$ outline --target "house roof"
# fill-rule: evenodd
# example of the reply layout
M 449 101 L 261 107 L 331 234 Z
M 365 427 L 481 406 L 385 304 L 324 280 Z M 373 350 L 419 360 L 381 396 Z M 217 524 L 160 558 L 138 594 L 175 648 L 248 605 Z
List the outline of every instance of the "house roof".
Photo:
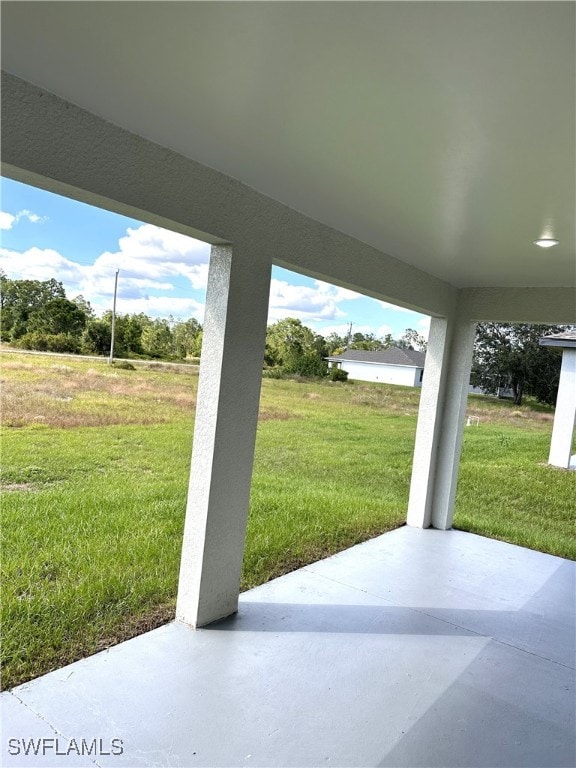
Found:
M 376 351 L 356 350 L 346 350 L 339 355 L 328 357 L 328 361 L 349 361 L 379 364 L 383 364 L 403 366 L 424 367 L 426 354 L 422 352 L 396 347 L 391 347 L 385 350 Z
M 541 337 L 539 341 L 540 345 L 545 346 L 568 348 L 576 347 L 576 330 L 571 330 L 549 335 L 550 336 Z

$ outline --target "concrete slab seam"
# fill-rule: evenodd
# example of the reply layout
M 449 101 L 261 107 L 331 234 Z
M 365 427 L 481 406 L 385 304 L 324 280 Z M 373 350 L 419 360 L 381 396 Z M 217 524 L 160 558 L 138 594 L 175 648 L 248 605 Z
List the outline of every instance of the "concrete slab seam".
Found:
M 54 733 L 58 737 L 64 739 L 68 738 L 55 727 L 48 719 L 28 705 L 22 698 L 12 691 L 8 691 L 7 693 L 12 696 L 22 705 L 35 716 L 45 723 Z M 89 757 L 91 763 L 98 768 L 104 768 L 101 763 Z
M 547 662 L 552 663 L 569 670 L 576 671 L 576 667 L 571 666 L 518 646 L 511 642 L 507 642 L 499 638 L 469 628 L 457 623 L 452 622 L 427 611 L 423 609 L 410 606 L 398 606 L 398 603 L 392 601 L 378 594 L 337 580 L 314 571 L 310 570 L 316 576 L 346 587 L 350 589 L 376 598 L 385 602 L 394 607 L 401 607 L 412 612 L 424 615 L 428 617 L 458 629 L 468 632 L 472 635 L 480 637 L 489 637 L 494 642 L 498 644 L 513 648 L 518 651 L 535 657 Z

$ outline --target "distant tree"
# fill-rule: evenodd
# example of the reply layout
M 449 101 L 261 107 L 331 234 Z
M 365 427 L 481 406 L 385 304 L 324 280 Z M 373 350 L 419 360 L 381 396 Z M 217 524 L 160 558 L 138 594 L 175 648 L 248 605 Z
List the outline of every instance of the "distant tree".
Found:
M 329 355 L 339 354 L 346 346 L 347 341 L 347 337 L 341 336 L 335 332 L 331 332 L 325 339 L 325 341 Z
M 58 297 L 49 300 L 36 309 L 29 315 L 27 323 L 27 331 L 54 335 L 63 334 L 79 337 L 84 329 L 88 318 L 83 310 L 74 302 L 62 297 Z
M 115 322 L 115 354 L 119 357 L 126 357 L 143 355 L 155 358 L 181 358 L 198 354 L 201 343 L 201 326 L 195 319 L 179 322 L 170 317 L 153 320 L 143 313 L 133 314 L 117 314 Z M 112 313 L 107 310 L 100 320 L 95 319 L 88 322 L 83 338 L 84 350 L 106 355 L 110 349 Z
M 143 313 L 133 314 L 123 314 L 117 313 L 115 321 L 115 337 L 114 341 L 115 355 L 119 357 L 128 357 L 132 355 L 140 355 L 145 354 L 142 344 L 142 336 L 144 328 L 152 323 L 151 319 Z M 112 312 L 108 310 L 102 314 L 102 321 L 108 325 L 111 335 L 112 316 Z
M 397 344 L 400 348 L 425 352 L 427 348 L 427 342 L 425 338 L 414 329 L 408 328 L 400 338 Z
M 169 321 L 165 319 L 155 319 L 143 329 L 141 340 L 142 346 L 144 353 L 152 357 L 171 357 L 173 352 L 173 346 L 172 333 Z
M 387 334 L 383 337 L 378 337 L 373 333 L 367 333 L 357 332 L 349 336 L 341 336 L 333 332 L 325 340 L 327 347 L 327 353 L 330 355 L 337 355 L 343 352 L 346 348 L 351 349 L 373 351 L 383 350 L 388 348 L 394 344 L 391 334 Z
M 146 314 L 141 313 L 135 314 L 128 314 L 121 317 L 118 330 L 120 334 L 120 339 L 126 355 L 140 355 L 144 353 L 142 337 L 145 328 L 149 326 L 152 322 Z
M 370 332 L 365 334 L 360 332 L 356 332 L 352 336 L 348 345 L 349 349 L 372 351 L 379 351 L 384 350 L 392 346 L 393 342 L 392 336 L 389 334 L 382 338 L 377 337 L 374 333 Z
M 13 280 L 7 277 L 5 273 L 0 272 L 0 321 L 2 328 L 2 337 L 7 340 L 15 340 L 32 330 L 28 326 L 31 316 L 41 311 L 44 305 L 54 299 L 66 299 L 65 292 L 61 282 L 57 281 L 53 278 L 47 281 L 29 280 Z
M 107 355 L 110 351 L 111 341 L 111 325 L 104 320 L 98 319 L 89 320 L 82 334 L 82 352 L 89 354 Z
M 266 364 L 280 369 L 287 374 L 298 374 L 306 376 L 322 376 L 326 374 L 327 364 L 324 358 L 326 351 L 325 340 L 303 324 L 299 319 L 291 318 L 285 318 L 268 327 L 267 331 L 265 359 Z
M 561 363 L 561 356 L 552 348 L 539 346 L 539 337 L 565 331 L 568 326 L 560 326 L 502 323 L 480 323 L 477 327 L 474 349 L 471 383 L 491 394 L 496 394 L 499 387 L 507 387 L 513 390 L 515 405 L 521 405 L 524 394 L 534 396 L 541 402 L 552 404 L 556 401 Z
M 327 357 L 329 353 L 329 349 L 324 336 L 323 335 L 312 332 L 313 336 L 313 346 L 319 358 L 323 361 L 325 357 Z
M 89 301 L 85 299 L 82 295 L 78 295 L 71 300 L 82 310 L 86 317 L 87 321 L 96 317 L 95 313 Z
M 202 330 L 200 323 L 194 317 L 187 320 L 174 323 L 172 330 L 172 339 L 174 356 L 185 359 L 187 357 L 196 356 L 197 344 L 197 339 Z
M 196 337 L 195 341 L 192 347 L 192 357 L 200 357 L 202 348 L 203 336 L 203 330 L 201 329 Z

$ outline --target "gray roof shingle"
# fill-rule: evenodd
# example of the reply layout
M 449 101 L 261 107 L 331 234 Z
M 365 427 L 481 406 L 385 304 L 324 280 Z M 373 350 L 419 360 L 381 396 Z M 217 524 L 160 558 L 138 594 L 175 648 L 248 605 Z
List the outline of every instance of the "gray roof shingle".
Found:
M 424 367 L 425 359 L 425 353 L 413 350 L 404 349 L 397 347 L 390 347 L 389 349 L 378 351 L 372 351 L 347 349 L 339 355 L 326 358 L 331 361 L 348 361 L 374 363 L 407 366 Z

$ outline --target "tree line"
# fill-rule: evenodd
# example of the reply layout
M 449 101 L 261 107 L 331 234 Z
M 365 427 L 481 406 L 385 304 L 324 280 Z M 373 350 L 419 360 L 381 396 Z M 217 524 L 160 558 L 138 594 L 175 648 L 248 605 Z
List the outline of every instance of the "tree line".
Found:
M 107 311 L 99 319 L 89 303 L 81 295 L 69 300 L 61 283 L 52 278 L 46 281 L 30 280 L 12 280 L 0 273 L 0 336 L 2 340 L 20 348 L 44 351 L 106 355 L 110 352 L 112 333 L 112 311 Z M 115 319 L 114 352 L 117 357 L 177 359 L 199 356 L 202 340 L 202 325 L 193 318 L 183 321 L 169 319 L 152 319 L 143 313 L 117 314 Z
M 269 326 L 267 330 L 265 354 L 265 366 L 269 375 L 326 376 L 329 372 L 326 357 L 339 354 L 346 349 L 377 351 L 387 349 L 393 346 L 426 350 L 426 340 L 412 329 L 407 329 L 400 339 L 395 341 L 390 334 L 379 338 L 375 334 L 358 332 L 341 335 L 334 332 L 325 337 L 315 332 L 303 324 L 298 318 L 284 318 Z M 339 369 L 330 369 L 331 378 L 344 380 L 347 376 Z
M 20 348 L 44 351 L 106 355 L 110 352 L 112 327 L 112 312 L 108 311 L 98 318 L 89 303 L 82 295 L 69 300 L 61 283 L 53 278 L 49 280 L 12 280 L 0 271 L 0 332 L 2 340 Z M 286 318 L 268 326 L 265 355 L 265 368 L 274 375 L 325 376 L 328 368 L 325 358 L 346 348 L 372 350 L 386 349 L 394 344 L 414 348 L 425 348 L 425 340 L 410 328 L 396 343 L 389 334 L 383 338 L 359 332 L 343 336 L 333 333 L 326 338 L 316 333 L 295 318 Z M 115 314 L 114 352 L 116 357 L 133 358 L 185 359 L 201 356 L 202 326 L 194 317 L 186 320 L 152 319 L 143 313 Z
M 47 281 L 10 279 L 0 270 L 0 339 L 21 348 L 45 351 L 108 355 L 111 343 L 112 313 L 108 311 L 98 318 L 90 305 L 81 295 L 68 300 L 62 284 L 53 278 Z M 568 326 L 557 326 L 501 323 L 480 323 L 477 328 L 471 382 L 490 394 L 496 394 L 500 386 L 512 389 L 515 404 L 521 404 L 524 395 L 531 395 L 541 402 L 555 404 L 562 358 L 558 351 L 539 345 L 539 337 L 568 330 Z M 346 378 L 340 369 L 329 369 L 325 358 L 349 349 L 376 351 L 396 347 L 426 351 L 426 340 L 412 328 L 396 340 L 389 334 L 379 337 L 372 333 L 351 332 L 345 335 L 333 333 L 325 337 L 315 332 L 295 318 L 285 318 L 267 327 L 264 366 L 268 375 L 331 376 L 335 378 Z M 182 360 L 201 356 L 202 326 L 197 320 L 152 319 L 143 313 L 116 314 L 114 348 L 116 357 Z
M 570 330 L 570 326 L 515 323 L 478 323 L 476 332 L 471 379 L 472 384 L 482 388 L 486 394 L 497 394 L 499 387 L 510 390 L 515 404 L 520 405 L 525 395 L 534 396 L 539 402 L 554 405 L 557 397 L 561 364 L 561 352 L 557 349 L 541 346 L 538 341 L 542 337 Z

